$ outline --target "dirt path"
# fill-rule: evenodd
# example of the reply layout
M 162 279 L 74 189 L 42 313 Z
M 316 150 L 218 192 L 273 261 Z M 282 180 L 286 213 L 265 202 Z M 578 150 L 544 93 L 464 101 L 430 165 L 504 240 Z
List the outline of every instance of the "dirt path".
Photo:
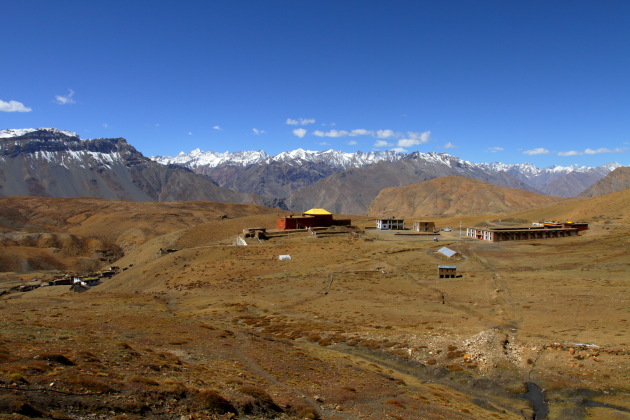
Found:
M 251 340 L 248 336 L 249 332 L 234 331 L 235 335 L 239 342 L 238 346 L 235 350 L 234 355 L 250 370 L 274 385 L 278 386 L 295 395 L 302 401 L 306 403 L 316 411 L 323 418 L 331 419 L 338 418 L 353 420 L 357 418 L 348 413 L 332 410 L 321 406 L 315 399 L 310 397 L 300 390 L 280 380 L 262 367 L 254 360 L 247 353 L 256 351 L 252 345 Z
M 503 332 L 515 334 L 523 320 L 523 318 L 519 313 L 516 306 L 513 302 L 511 293 L 508 282 L 501 276 L 495 266 L 490 262 L 475 252 L 474 247 L 465 242 L 462 246 L 466 254 L 471 260 L 475 260 L 483 266 L 485 270 L 491 274 L 488 280 L 488 295 L 495 308 L 496 313 L 501 322 L 499 326 Z

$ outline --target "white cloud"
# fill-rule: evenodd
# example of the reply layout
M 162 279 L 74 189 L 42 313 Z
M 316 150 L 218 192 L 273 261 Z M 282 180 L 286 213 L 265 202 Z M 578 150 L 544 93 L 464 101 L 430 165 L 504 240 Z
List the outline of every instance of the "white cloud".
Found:
M 451 142 L 447 142 L 444 146 L 444 148 L 450 149 L 451 148 L 455 148 L 459 147 L 457 146 Z
M 103 123 L 102 126 L 104 128 L 109 128 L 109 125 L 107 123 Z
M 344 130 L 332 130 L 325 132 L 318 130 L 317 130 L 313 132 L 314 135 L 320 137 L 328 137 L 335 138 L 344 137 L 349 135 L 349 132 Z
M 267 133 L 263 130 L 257 129 L 258 128 L 253 128 L 252 130 L 255 135 L 259 135 Z
M 398 146 L 401 147 L 411 147 L 420 144 L 420 141 L 416 139 L 411 139 L 407 138 L 409 139 L 400 139 L 397 143 Z
M 63 105 L 75 103 L 76 102 L 72 99 L 75 93 L 72 89 L 68 89 L 69 93 L 65 96 L 61 95 L 57 95 L 56 94 L 55 99 L 58 104 Z
M 216 125 L 212 127 L 214 129 L 212 130 L 220 131 L 223 129 L 218 125 Z
M 502 147 L 490 147 L 486 150 L 489 152 L 494 153 L 499 152 L 504 150 L 504 148 Z
M 285 124 L 290 125 L 306 125 L 313 124 L 317 121 L 315 119 L 307 118 L 301 118 L 295 119 L 287 118 Z
M 346 144 L 350 145 L 354 145 L 358 144 L 358 142 L 354 140 L 351 140 Z
M 524 151 L 523 154 L 531 156 L 535 155 L 548 154 L 550 153 L 550 151 L 544 148 L 538 147 L 540 148 L 538 148 L 527 150 Z
M 598 154 L 613 153 L 622 153 L 628 150 L 628 148 L 617 148 L 613 149 L 603 148 L 594 149 L 588 148 L 583 151 L 573 151 L 559 152 L 557 156 L 568 156 L 591 155 Z
M 324 146 L 330 146 L 331 144 L 327 142 L 323 141 L 323 142 L 318 143 L 319 145 Z
M 349 135 L 352 136 L 358 136 L 369 135 L 373 135 L 373 132 L 365 129 L 354 129 L 356 130 L 352 130 Z
M 374 143 L 374 147 L 389 147 L 393 146 L 393 144 L 384 140 L 378 140 Z
M 377 130 L 376 133 L 376 137 L 381 139 L 392 138 L 396 136 L 396 134 L 393 130 L 385 129 L 383 130 Z
M 396 148 L 392 148 L 391 150 L 398 153 L 405 153 L 408 151 L 404 148 L 400 147 L 394 147 Z
M 425 132 L 407 132 L 407 138 L 400 139 L 398 142 L 398 147 L 410 147 L 426 143 L 429 141 L 430 132 L 429 131 Z
M 31 112 L 31 108 L 25 106 L 20 102 L 12 100 L 11 100 L 7 102 L 0 100 L 0 112 Z
M 419 141 L 420 142 L 416 144 L 423 144 L 428 142 L 431 133 L 430 131 L 420 132 L 413 132 L 409 131 L 411 132 L 407 132 L 407 137 L 411 139 L 414 139 Z
M 341 130 L 332 129 L 328 131 L 315 130 L 313 133 L 315 136 L 322 137 L 338 138 L 345 137 L 370 136 L 379 139 L 374 145 L 376 147 L 391 147 L 395 144 L 386 140 L 398 139 L 396 145 L 401 148 L 414 146 L 426 143 L 430 141 L 430 131 L 418 132 L 411 131 L 405 132 L 394 131 L 389 129 L 383 129 L 374 131 L 365 129 Z M 348 143 L 352 145 L 357 143 Z
M 293 135 L 298 136 L 296 137 L 302 138 L 307 134 L 307 130 L 302 128 L 300 128 L 292 130 Z
M 194 133 L 190 132 L 187 132 L 188 135 L 192 135 Z

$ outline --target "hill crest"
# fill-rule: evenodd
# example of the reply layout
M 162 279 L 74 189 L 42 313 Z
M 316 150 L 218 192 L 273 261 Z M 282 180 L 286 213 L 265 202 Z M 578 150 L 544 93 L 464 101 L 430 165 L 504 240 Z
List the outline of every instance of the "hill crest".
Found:
M 446 176 L 423 182 L 402 187 L 383 189 L 369 206 L 368 216 L 387 217 L 394 215 L 401 217 L 449 216 L 462 215 L 493 214 L 511 212 L 529 208 L 547 205 L 559 202 L 562 198 L 543 195 L 517 189 L 497 186 L 478 180 L 457 176 Z

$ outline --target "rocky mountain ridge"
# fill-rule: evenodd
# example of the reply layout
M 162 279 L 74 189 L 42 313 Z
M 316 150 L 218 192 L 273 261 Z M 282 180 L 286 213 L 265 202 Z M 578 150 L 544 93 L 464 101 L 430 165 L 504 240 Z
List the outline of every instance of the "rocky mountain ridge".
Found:
M 172 165 L 161 165 L 145 157 L 122 138 L 81 140 L 77 133 L 50 128 L 36 129 L 0 130 L 0 196 L 26 195 L 60 197 L 76 197 L 81 196 L 143 201 L 178 201 L 203 200 L 239 203 L 256 201 L 255 197 L 222 188 L 208 178 L 194 173 L 189 169 Z
M 595 197 L 609 194 L 630 188 L 630 167 L 619 167 L 615 169 L 603 178 L 598 181 L 579 195 L 583 197 Z

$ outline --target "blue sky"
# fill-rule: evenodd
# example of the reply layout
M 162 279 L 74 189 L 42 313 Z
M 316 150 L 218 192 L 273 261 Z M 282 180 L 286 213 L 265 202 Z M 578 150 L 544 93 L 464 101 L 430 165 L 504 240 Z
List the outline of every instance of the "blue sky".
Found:
M 274 1 L 144 1 L 2 0 L 0 87 L 0 128 L 55 127 L 79 133 L 82 138 L 124 137 L 145 155 L 172 155 L 197 148 L 216 151 L 264 150 L 271 154 L 294 149 L 362 151 L 394 149 L 407 151 L 444 152 L 475 162 L 532 163 L 540 167 L 576 164 L 594 166 L 613 161 L 630 165 L 630 1 L 573 1 L 369 1 Z

